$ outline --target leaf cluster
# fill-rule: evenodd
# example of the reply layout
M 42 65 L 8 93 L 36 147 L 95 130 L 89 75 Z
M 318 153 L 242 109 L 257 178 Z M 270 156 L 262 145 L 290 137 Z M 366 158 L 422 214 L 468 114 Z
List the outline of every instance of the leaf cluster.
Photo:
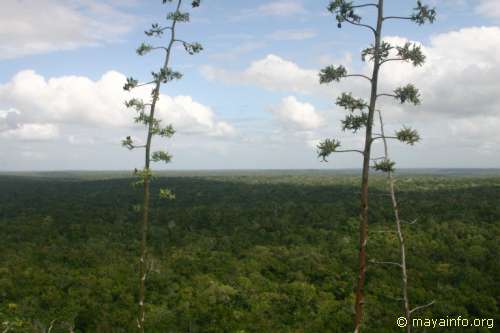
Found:
M 363 99 L 359 98 L 354 98 L 351 93 L 342 93 L 337 99 L 336 104 L 352 112 L 356 111 L 357 110 L 363 110 L 368 107 L 368 105 Z
M 331 13 L 336 15 L 336 19 L 338 23 L 338 28 L 341 28 L 344 21 L 347 21 L 357 23 L 361 22 L 361 17 L 355 13 L 353 6 L 351 1 L 339 0 L 330 1 L 330 2 L 327 8 Z
M 343 131 L 350 130 L 354 132 L 352 133 L 355 133 L 359 130 L 367 125 L 368 121 L 368 115 L 366 112 L 362 112 L 361 115 L 348 114 L 345 118 L 345 119 L 341 121 L 342 125 L 342 129 Z
M 159 196 L 161 199 L 170 200 L 174 200 L 176 197 L 174 193 L 169 189 L 165 188 L 161 188 L 159 192 Z
M 340 141 L 339 141 L 335 139 L 327 139 L 318 144 L 317 147 L 318 158 L 322 158 L 322 161 L 327 162 L 327 157 L 331 154 L 335 152 L 341 145 Z
M 172 70 L 173 69 L 166 67 L 168 68 L 161 68 L 159 72 L 151 72 L 152 77 L 155 82 L 167 83 L 170 81 L 177 80 L 181 79 L 183 75 L 180 72 Z
M 183 46 L 186 51 L 187 52 L 191 55 L 201 52 L 203 50 L 203 46 L 199 43 L 196 42 L 192 43 L 183 42 Z
M 412 145 L 420 141 L 420 137 L 417 131 L 409 127 L 402 127 L 404 128 L 396 132 L 396 136 L 398 140 L 407 144 Z
M 145 31 L 144 33 L 148 36 L 151 37 L 159 37 L 164 34 L 163 33 L 165 28 L 160 27 L 158 23 L 154 23 L 150 29 Z
M 145 105 L 142 99 L 133 98 L 125 102 L 125 106 L 128 108 L 133 108 L 138 112 L 142 111 L 145 109 Z
M 143 42 L 136 50 L 136 53 L 141 56 L 142 56 L 150 52 L 153 48 L 153 46 L 149 44 L 147 44 Z
M 339 82 L 341 78 L 345 77 L 347 74 L 347 69 L 343 66 L 341 65 L 337 67 L 330 65 L 321 70 L 319 74 L 320 81 L 320 85 L 321 84 L 329 83 L 334 81 Z
M 370 47 L 363 50 L 361 55 L 362 61 L 366 61 L 366 58 L 369 57 L 369 60 L 374 60 L 377 54 L 380 60 L 384 60 L 388 58 L 390 54 L 390 52 L 394 47 L 390 44 L 387 42 L 383 41 L 378 49 L 374 46 L 373 45 Z
M 140 170 L 136 169 L 134 171 L 134 175 L 137 179 L 136 181 L 132 183 L 133 188 L 134 187 L 137 187 L 143 185 L 146 178 L 148 179 L 152 179 L 153 177 L 151 169 L 147 168 L 148 169 L 145 168 Z
M 174 12 L 170 12 L 167 16 L 167 20 L 175 21 L 178 22 L 189 22 L 190 18 L 190 14 L 188 12 L 184 12 L 176 11 Z
M 383 160 L 375 162 L 374 166 L 373 167 L 376 171 L 389 172 L 394 172 L 395 170 L 394 165 L 395 167 L 395 162 L 388 159 L 383 159 Z
M 127 148 L 127 149 L 131 150 L 135 148 L 133 142 L 132 138 L 129 136 L 127 136 L 126 139 L 122 140 L 122 146 Z
M 151 160 L 154 162 L 163 162 L 167 163 L 171 162 L 172 158 L 172 155 L 165 151 L 161 151 L 155 151 L 151 156 Z
M 124 90 L 126 91 L 130 91 L 136 87 L 137 87 L 139 81 L 131 77 L 128 77 L 124 86 L 123 87 Z
M 409 102 L 415 105 L 419 105 L 421 103 L 419 90 L 413 85 L 411 84 L 406 85 L 406 86 L 398 88 L 394 90 L 395 96 L 395 98 L 399 100 L 401 104 L 403 104 L 407 102 Z
M 417 1 L 417 6 L 418 7 L 414 8 L 414 12 L 411 16 L 411 20 L 418 24 L 418 25 L 422 25 L 426 23 L 427 22 L 432 24 L 435 20 L 437 15 L 435 8 L 431 8 L 427 5 L 422 5 L 421 1 Z
M 424 63 L 426 58 L 421 49 L 421 46 L 414 43 L 407 42 L 404 46 L 400 46 L 396 47 L 397 54 L 403 61 L 410 62 L 415 66 L 422 66 Z

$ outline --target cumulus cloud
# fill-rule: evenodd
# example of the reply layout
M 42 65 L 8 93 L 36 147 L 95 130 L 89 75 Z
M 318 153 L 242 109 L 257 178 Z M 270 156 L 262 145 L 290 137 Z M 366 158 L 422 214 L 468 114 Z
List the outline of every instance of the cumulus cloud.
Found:
M 423 50 L 427 57 L 425 65 L 421 68 L 414 68 L 407 64 L 390 63 L 382 74 L 382 82 L 386 88 L 412 82 L 420 88 L 424 97 L 425 111 L 444 114 L 451 117 L 467 117 L 482 114 L 498 114 L 500 103 L 500 97 L 498 93 L 500 89 L 500 84 L 497 78 L 500 74 L 500 27 L 472 27 L 437 35 L 431 38 L 430 45 L 424 45 Z M 386 39 L 394 44 L 400 44 L 407 40 L 398 37 Z
M 6 59 L 35 54 L 39 54 L 59 50 L 68 50 L 80 47 L 97 45 L 115 40 L 130 30 L 133 17 L 124 13 L 117 8 L 117 4 L 111 0 L 100 1 L 92 0 L 3 0 L 0 15 L 0 59 Z
M 41 136 L 47 139 L 56 136 L 55 125 L 72 125 L 103 128 L 120 128 L 133 126 L 133 112 L 125 108 L 124 101 L 133 95 L 123 91 L 122 87 L 126 79 L 124 75 L 115 71 L 109 71 L 96 81 L 82 76 L 64 76 L 47 79 L 31 70 L 26 70 L 18 73 L 8 82 L 0 86 L 0 110 L 9 110 L 0 113 L 0 130 L 10 137 L 22 139 L 28 137 L 28 132 L 39 132 Z M 172 123 L 176 129 L 185 133 L 194 133 L 215 136 L 233 135 L 236 131 L 229 123 L 217 120 L 215 114 L 211 108 L 193 100 L 190 96 L 179 96 L 173 97 L 162 94 L 158 104 L 157 115 L 165 124 Z M 147 100 L 150 90 L 146 87 L 135 92 L 134 96 L 141 97 Z M 50 126 L 46 124 L 56 124 Z
M 290 126 L 297 129 L 306 130 L 312 130 L 324 126 L 324 118 L 317 112 L 312 104 L 299 102 L 294 96 L 289 96 L 282 99 L 281 103 L 279 105 L 270 107 L 269 111 L 273 113 L 278 120 L 286 126 Z
M 398 87 L 413 82 L 421 91 L 423 103 L 420 107 L 403 106 L 386 99 L 381 99 L 381 106 L 386 112 L 387 123 L 395 128 L 404 123 L 421 129 L 426 142 L 446 141 L 448 145 L 459 142 L 480 147 L 495 147 L 495 143 L 500 141 L 500 132 L 491 130 L 500 120 L 500 80 L 500 27 L 469 27 L 432 36 L 429 43 L 421 44 L 427 59 L 422 67 L 414 68 L 411 64 L 392 62 L 384 65 L 381 73 L 380 92 L 389 92 Z M 333 98 L 343 91 L 351 91 L 357 96 L 366 98 L 367 89 L 365 83 L 354 79 L 326 86 L 318 85 L 317 70 L 304 68 L 293 62 L 272 54 L 253 62 L 241 72 L 230 72 L 219 68 L 205 67 L 202 72 L 209 79 L 216 79 L 235 84 L 252 84 L 266 89 L 288 93 L 309 94 L 313 96 Z M 409 40 L 395 36 L 384 39 L 395 45 L 401 45 Z M 370 75 L 371 66 L 367 63 L 361 72 Z M 333 59 L 321 59 L 328 62 Z M 479 141 L 485 144 L 478 145 Z M 335 64 L 345 63 L 341 61 Z
M 296 63 L 286 60 L 276 55 L 268 54 L 265 58 L 252 62 L 249 67 L 242 72 L 231 72 L 211 66 L 206 66 L 202 68 L 202 73 L 204 77 L 210 80 L 218 79 L 230 83 L 239 83 L 254 84 L 271 90 L 280 91 L 285 91 L 297 93 L 310 94 L 319 88 L 318 70 L 302 69 Z
M 275 1 L 262 5 L 257 8 L 258 12 L 263 15 L 276 16 L 287 16 L 299 14 L 306 12 L 303 6 L 299 1 L 288 1 Z
M 18 125 L 16 128 L 15 128 L 0 132 L 1 138 L 16 139 L 23 141 L 37 141 L 48 140 L 56 138 L 59 136 L 59 130 L 57 126 L 53 124 L 46 124 L 28 123 Z

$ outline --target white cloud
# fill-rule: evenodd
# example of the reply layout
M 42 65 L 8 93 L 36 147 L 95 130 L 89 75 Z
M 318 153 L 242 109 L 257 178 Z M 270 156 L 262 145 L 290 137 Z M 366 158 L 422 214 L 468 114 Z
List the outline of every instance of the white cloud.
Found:
M 295 63 L 284 59 L 271 53 L 264 58 L 251 63 L 249 67 L 242 72 L 230 72 L 210 66 L 206 66 L 202 68 L 202 73 L 207 79 L 211 80 L 220 79 L 229 83 L 239 83 L 254 84 L 272 90 L 292 92 L 297 93 L 310 94 L 319 88 L 318 72 L 315 70 L 302 69 Z
M 324 118 L 317 112 L 312 104 L 299 102 L 294 96 L 289 96 L 284 98 L 283 98 L 280 104 L 269 108 L 270 112 L 272 112 L 280 122 L 287 126 L 303 130 L 312 130 L 324 126 Z
M 75 49 L 82 46 L 93 46 L 115 40 L 130 29 L 133 22 L 133 17 L 117 10 L 115 3 L 109 4 L 105 1 L 87 0 L 3 0 L 0 15 L 0 59 L 8 59 L 28 55 L 45 53 L 58 50 L 66 50 Z
M 46 124 L 28 123 L 20 124 L 18 127 L 1 132 L 0 133 L 0 137 L 10 139 L 15 139 L 23 141 L 37 141 L 48 140 L 56 138 L 59 136 L 59 130 L 57 126 L 53 124 Z
M 67 125 L 102 128 L 121 128 L 134 126 L 133 121 L 133 111 L 125 109 L 124 101 L 132 96 L 122 89 L 126 76 L 114 71 L 109 71 L 96 81 L 80 76 L 65 76 L 47 79 L 31 70 L 26 70 L 18 73 L 8 82 L 0 86 L 0 110 L 11 110 L 0 112 L 0 130 L 7 131 L 9 137 L 26 138 L 30 129 L 35 129 L 27 124 L 44 124 Z M 157 115 L 165 124 L 172 123 L 177 130 L 184 133 L 194 133 L 215 136 L 234 135 L 236 131 L 229 123 L 218 121 L 212 109 L 197 102 L 188 96 L 182 96 L 172 97 L 162 94 L 158 104 Z M 133 94 L 146 100 L 149 96 L 149 88 L 145 87 Z M 46 128 L 38 128 L 43 137 L 50 138 L 54 132 Z
M 382 77 L 383 86 L 387 88 L 413 82 L 422 90 L 425 112 L 445 114 L 450 117 L 472 117 L 480 114 L 487 115 L 498 114 L 500 105 L 500 83 L 497 79 L 500 75 L 500 27 L 472 27 L 433 36 L 430 45 L 422 47 L 427 57 L 425 65 L 420 68 L 414 68 L 410 65 L 392 63 L 383 70 Z M 406 40 L 399 38 L 393 38 L 389 40 L 401 43 Z
M 312 38 L 316 36 L 316 32 L 312 30 L 278 30 L 269 35 L 268 37 L 275 40 L 285 41 L 288 40 L 303 40 Z
M 304 13 L 305 10 L 302 4 L 298 1 L 288 1 L 274 1 L 258 7 L 258 12 L 263 15 L 276 16 L 289 16 Z

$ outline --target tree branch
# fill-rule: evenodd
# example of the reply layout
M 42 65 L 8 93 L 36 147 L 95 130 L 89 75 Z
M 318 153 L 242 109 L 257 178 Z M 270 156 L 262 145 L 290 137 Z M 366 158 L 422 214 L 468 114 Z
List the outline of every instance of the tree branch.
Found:
M 389 59 L 382 60 L 380 63 L 381 65 L 387 62 L 396 61 L 405 61 L 404 59 L 400 58 L 387 58 Z
M 402 222 L 409 225 L 415 224 L 418 220 L 418 218 L 414 219 L 414 220 L 410 222 L 402 220 L 401 222 Z
M 152 84 L 156 84 L 156 81 L 150 81 L 150 82 L 139 84 L 135 87 L 135 88 L 148 85 Z
M 401 267 L 401 264 L 396 262 L 382 261 L 371 260 L 370 263 L 379 264 L 395 265 L 396 266 Z
M 158 47 L 152 47 L 151 50 L 156 50 L 161 49 L 166 51 L 169 50 L 165 47 L 160 46 Z
M 378 5 L 373 3 L 371 3 L 367 4 L 357 5 L 350 7 L 354 9 L 355 8 L 359 8 L 371 6 L 378 8 Z
M 345 153 L 356 152 L 362 154 L 364 154 L 364 152 L 360 150 L 337 150 L 333 152 L 336 153 Z
M 380 97 L 384 96 L 387 97 L 397 98 L 397 96 L 393 94 L 381 93 L 383 94 L 379 94 L 378 93 L 377 98 Z
M 384 21 L 390 19 L 395 19 L 408 20 L 412 20 L 412 17 L 408 17 L 394 16 L 388 16 L 383 18 Z
M 398 138 L 397 137 L 387 136 L 376 136 L 378 137 L 373 137 L 372 140 L 372 142 L 379 139 L 393 139 L 398 140 Z
M 420 310 L 424 308 L 428 307 L 434 304 L 435 302 L 436 301 L 431 301 L 430 303 L 420 306 L 416 307 L 411 310 L 410 309 L 410 314 L 418 310 Z
M 375 34 L 377 33 L 375 29 L 372 26 L 364 24 L 353 22 L 355 21 L 350 20 L 345 17 L 344 16 L 344 20 L 349 23 L 353 25 L 358 26 L 364 27 L 369 29 Z
M 350 74 L 348 75 L 343 76 L 346 77 L 359 77 L 367 79 L 368 81 L 372 82 L 372 79 L 369 77 L 365 75 L 359 74 Z

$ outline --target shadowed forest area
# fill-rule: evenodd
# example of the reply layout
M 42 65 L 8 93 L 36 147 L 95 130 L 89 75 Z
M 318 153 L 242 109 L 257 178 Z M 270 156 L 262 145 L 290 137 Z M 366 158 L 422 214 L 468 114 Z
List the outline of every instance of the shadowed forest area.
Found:
M 170 173 L 154 178 L 152 192 L 166 185 L 176 193 L 176 200 L 165 202 L 155 198 L 151 204 L 150 247 L 147 278 L 147 332 L 295 332 L 346 332 L 351 330 L 355 287 L 358 243 L 359 177 L 350 172 L 261 172 Z M 137 260 L 140 189 L 131 192 L 132 178 L 124 178 L 124 173 L 37 173 L 0 175 L 0 230 L 2 249 L 0 253 L 0 320 L 17 321 L 11 332 L 45 332 L 52 323 L 52 333 L 67 332 L 69 326 L 76 332 L 131 332 L 135 328 L 138 266 Z M 406 225 L 411 300 L 417 305 L 434 300 L 434 304 L 415 316 L 436 318 L 457 316 L 499 319 L 499 299 L 500 175 L 495 172 L 471 175 L 461 173 L 421 174 L 407 172 L 399 175 L 397 182 L 403 220 L 418 222 Z M 401 332 L 394 322 L 401 314 L 399 268 L 369 263 L 367 277 L 366 332 Z M 374 175 L 372 179 L 370 221 L 369 260 L 392 261 L 398 257 L 397 238 L 393 231 L 393 214 L 387 194 L 385 175 Z M 492 332 L 487 328 L 456 328 L 451 332 Z

